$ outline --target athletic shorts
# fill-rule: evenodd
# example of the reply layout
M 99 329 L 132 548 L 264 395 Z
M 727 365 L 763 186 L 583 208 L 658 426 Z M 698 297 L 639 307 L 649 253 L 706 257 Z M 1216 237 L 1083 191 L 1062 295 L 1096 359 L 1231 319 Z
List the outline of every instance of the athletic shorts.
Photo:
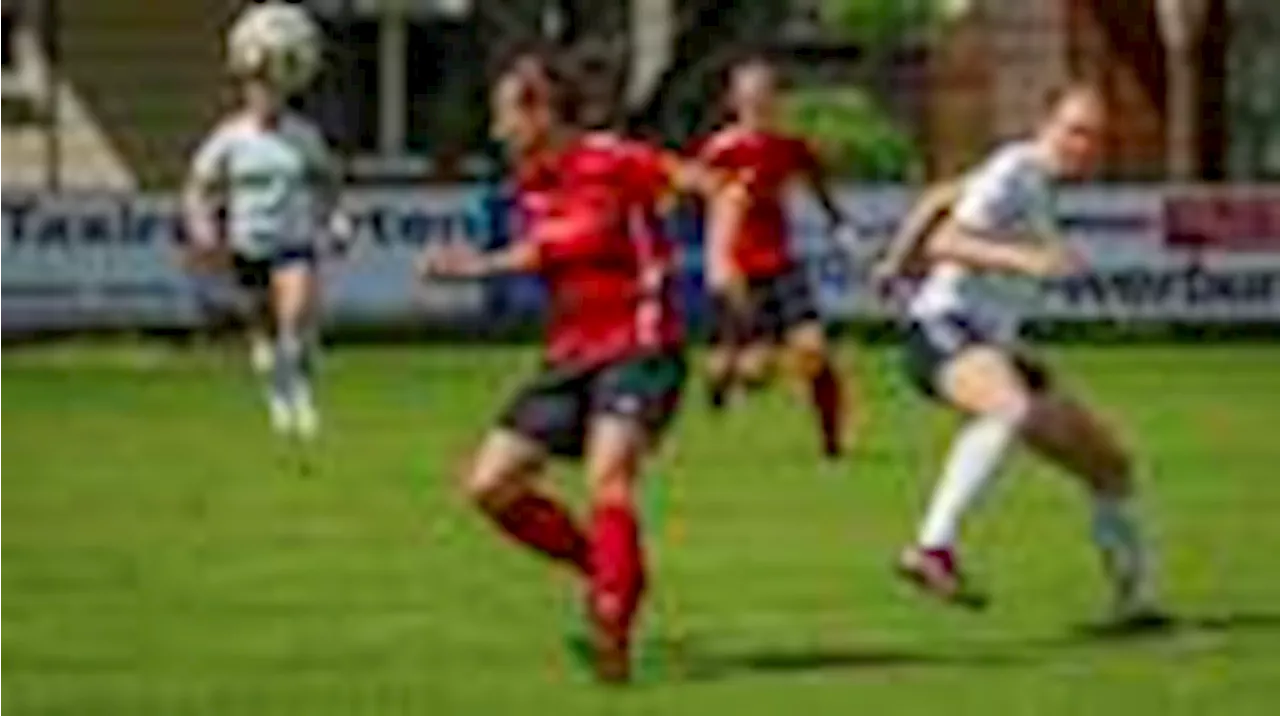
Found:
M 590 417 L 601 415 L 612 415 L 637 420 L 655 442 L 663 435 L 678 407 L 687 371 L 684 356 L 676 351 L 637 357 L 586 370 L 570 370 L 551 366 L 521 389 L 500 416 L 498 424 L 543 446 L 552 454 L 564 457 L 582 457 Z
M 243 289 L 263 291 L 269 288 L 272 271 L 298 263 L 314 264 L 316 257 L 315 249 L 309 246 L 280 249 L 265 257 L 251 258 L 239 253 L 233 254 L 232 261 L 233 272 L 237 283 Z
M 956 356 L 971 347 L 979 345 L 992 346 L 1007 354 L 1029 390 L 1036 393 L 1047 391 L 1051 385 L 1051 377 L 1047 368 L 1040 362 L 1015 348 L 1003 344 L 989 337 L 963 316 L 948 314 L 939 317 L 912 319 L 907 330 L 903 353 L 904 367 L 913 385 L 928 397 L 936 399 L 941 397 L 937 382 L 941 370 Z
M 777 344 L 783 341 L 789 331 L 803 324 L 817 322 L 820 318 L 806 272 L 802 266 L 795 266 L 775 276 L 748 279 L 745 306 L 737 309 L 724 295 L 712 294 L 712 342 L 721 345 L 744 345 L 763 341 Z

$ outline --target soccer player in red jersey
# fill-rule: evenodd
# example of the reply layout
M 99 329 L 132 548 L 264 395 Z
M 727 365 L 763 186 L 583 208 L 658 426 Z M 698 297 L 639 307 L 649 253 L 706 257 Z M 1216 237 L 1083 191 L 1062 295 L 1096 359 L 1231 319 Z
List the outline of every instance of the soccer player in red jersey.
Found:
M 749 203 L 736 231 L 710 219 L 712 235 L 707 242 L 707 278 L 713 300 L 713 343 L 707 365 L 712 406 L 721 408 L 735 382 L 750 388 L 765 383 L 776 361 L 778 347 L 783 347 L 790 368 L 807 384 L 820 429 L 824 454 L 833 458 L 841 453 L 844 402 L 842 382 L 833 365 L 824 331 L 803 266 L 791 255 L 784 204 L 786 189 L 796 180 L 807 182 L 824 209 L 832 236 L 847 232 L 846 218 L 826 189 L 820 162 L 806 142 L 773 129 L 777 94 L 775 71 L 765 60 L 751 59 L 730 69 L 728 99 L 733 121 L 694 146 L 693 155 L 708 166 L 731 172 L 745 184 Z
M 493 96 L 495 131 L 519 157 L 517 170 L 520 235 L 508 248 L 486 252 L 459 245 L 435 246 L 424 253 L 422 271 L 436 276 L 476 277 L 508 272 L 536 271 L 546 280 L 551 304 L 544 371 L 515 396 L 481 446 L 466 480 L 466 490 L 480 510 L 512 538 L 575 570 L 586 579 L 595 672 L 604 681 L 625 681 L 629 676 L 629 638 L 645 585 L 644 561 L 634 491 L 645 457 L 659 440 L 677 408 L 686 372 L 681 321 L 671 278 L 676 254 L 656 221 L 664 194 L 672 185 L 700 189 L 713 206 L 729 206 L 735 199 L 730 184 L 641 144 L 604 133 L 582 133 L 573 127 L 576 105 L 572 84 L 553 67 L 543 75 L 512 70 L 498 83 Z M 582 528 L 566 506 L 538 488 L 534 481 L 551 455 L 583 460 L 589 484 L 591 512 L 587 526 Z

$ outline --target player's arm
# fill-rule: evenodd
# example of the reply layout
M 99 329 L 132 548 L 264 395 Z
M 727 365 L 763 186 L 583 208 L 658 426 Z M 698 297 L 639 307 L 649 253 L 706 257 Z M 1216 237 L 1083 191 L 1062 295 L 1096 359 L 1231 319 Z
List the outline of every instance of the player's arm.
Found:
M 827 218 L 829 231 L 834 235 L 838 229 L 849 225 L 848 218 L 843 210 L 836 201 L 831 190 L 828 173 L 826 167 L 815 151 L 806 145 L 799 150 L 803 153 L 801 177 L 811 193 L 818 202 Z
M 418 263 L 419 274 L 426 277 L 469 279 L 482 278 L 499 275 L 534 271 L 541 265 L 542 259 L 537 245 L 532 242 L 520 241 L 498 249 L 482 251 L 469 244 L 459 242 L 435 245 L 424 249 Z
M 1057 236 L 1008 235 L 977 228 L 963 222 L 962 217 L 952 216 L 943 220 L 940 226 L 928 236 L 923 252 L 926 259 L 933 261 L 949 261 L 982 270 L 1016 273 L 1038 276 L 1049 276 L 1069 273 L 1081 266 L 1080 258 Z
M 1002 227 L 1024 224 L 1043 203 L 1023 178 L 1022 170 L 1014 155 L 1005 155 L 990 162 L 964 181 L 956 196 L 950 215 L 925 239 L 924 256 L 929 261 L 950 261 L 982 270 L 1037 275 L 1052 275 L 1071 271 L 1080 263 L 1058 237 L 1042 230 L 1043 235 L 1013 234 Z M 1051 227 L 1052 220 L 1047 217 L 1040 224 Z
M 888 280 L 913 273 L 920 262 L 926 241 L 948 215 L 958 196 L 961 185 L 958 180 L 930 186 L 915 203 L 896 231 L 874 269 L 876 276 L 881 280 Z
M 194 253 L 209 253 L 220 247 L 220 238 L 217 217 L 221 195 L 226 183 L 225 168 L 229 147 L 225 134 L 217 130 L 201 145 L 194 156 L 181 195 L 183 226 L 187 235 L 189 248 Z

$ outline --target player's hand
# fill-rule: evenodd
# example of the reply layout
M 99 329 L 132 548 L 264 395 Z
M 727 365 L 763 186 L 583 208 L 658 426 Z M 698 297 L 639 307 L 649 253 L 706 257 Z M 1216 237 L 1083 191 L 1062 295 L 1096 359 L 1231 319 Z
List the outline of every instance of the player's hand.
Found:
M 218 271 L 226 268 L 230 263 L 230 253 L 225 245 L 215 233 L 210 232 L 200 236 L 193 232 L 188 232 L 188 242 L 182 247 L 181 258 L 183 266 L 188 269 L 199 272 Z
M 715 262 L 707 267 L 707 282 L 710 292 L 722 297 L 731 307 L 741 308 L 747 305 L 747 283 L 745 277 L 739 272 L 731 268 L 727 262 Z
M 352 247 L 355 234 L 354 225 L 349 216 L 341 212 L 334 212 L 329 218 L 326 228 L 326 234 L 331 252 L 340 257 L 345 257 Z
M 1087 264 L 1082 254 L 1077 250 L 1065 244 L 1052 244 L 1041 248 L 1037 250 L 1030 267 L 1033 274 L 1039 277 L 1046 278 L 1065 276 L 1081 272 L 1086 268 Z
M 419 257 L 417 269 L 422 278 L 436 277 L 464 278 L 478 275 L 481 271 L 481 254 L 475 249 L 464 242 L 450 242 L 427 246 Z

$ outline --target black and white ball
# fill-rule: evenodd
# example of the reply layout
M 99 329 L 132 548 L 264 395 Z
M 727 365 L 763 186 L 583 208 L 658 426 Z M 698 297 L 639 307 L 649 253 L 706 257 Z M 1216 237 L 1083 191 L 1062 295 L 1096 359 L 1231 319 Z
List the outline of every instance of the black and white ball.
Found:
M 296 93 L 312 82 L 321 69 L 323 44 L 321 29 L 309 13 L 299 5 L 273 1 L 250 6 L 237 18 L 228 35 L 228 58 L 232 72 L 241 75 L 254 75 L 262 77 L 286 93 Z

